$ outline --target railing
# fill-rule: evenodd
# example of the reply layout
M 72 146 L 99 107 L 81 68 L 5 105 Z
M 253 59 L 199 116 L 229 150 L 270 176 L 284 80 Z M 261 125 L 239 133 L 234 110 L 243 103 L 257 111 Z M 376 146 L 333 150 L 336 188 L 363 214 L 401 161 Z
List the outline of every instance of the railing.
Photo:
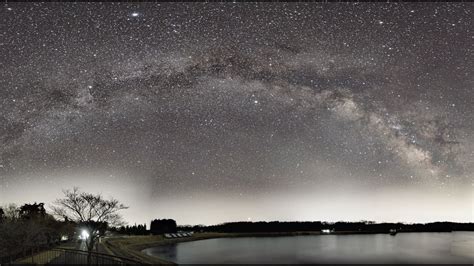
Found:
M 27 257 L 21 260 L 21 262 L 14 262 L 11 264 L 25 264 L 54 265 L 73 264 L 96 265 L 131 265 L 144 264 L 139 261 L 127 258 L 116 256 L 95 252 L 89 252 L 81 250 L 58 248 L 54 248 L 35 255 Z

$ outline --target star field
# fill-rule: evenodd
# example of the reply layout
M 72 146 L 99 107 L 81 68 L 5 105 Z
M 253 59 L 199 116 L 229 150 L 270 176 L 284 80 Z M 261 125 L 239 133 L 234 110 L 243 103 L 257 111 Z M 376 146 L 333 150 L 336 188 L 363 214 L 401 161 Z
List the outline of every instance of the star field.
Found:
M 426 221 L 437 220 L 472 221 L 474 153 L 474 107 L 472 44 L 472 4 L 467 3 L 54 3 L 5 3 L 0 9 L 0 187 L 0 203 L 53 200 L 65 188 L 75 186 L 112 195 L 130 205 L 125 218 L 131 222 L 142 222 L 162 216 L 177 218 L 178 223 L 215 223 L 234 220 L 331 220 Z

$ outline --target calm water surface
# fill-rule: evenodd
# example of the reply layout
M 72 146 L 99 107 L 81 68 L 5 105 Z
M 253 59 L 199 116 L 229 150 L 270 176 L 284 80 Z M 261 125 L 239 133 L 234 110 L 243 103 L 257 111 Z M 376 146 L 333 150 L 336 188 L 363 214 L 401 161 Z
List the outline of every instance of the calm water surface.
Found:
M 179 264 L 194 263 L 470 263 L 474 263 L 474 232 L 457 232 L 453 233 L 400 233 L 395 236 L 385 234 L 359 235 L 332 235 L 310 236 L 266 237 L 251 237 L 211 239 L 179 243 L 163 246 L 154 247 L 143 250 L 146 254 L 159 257 Z

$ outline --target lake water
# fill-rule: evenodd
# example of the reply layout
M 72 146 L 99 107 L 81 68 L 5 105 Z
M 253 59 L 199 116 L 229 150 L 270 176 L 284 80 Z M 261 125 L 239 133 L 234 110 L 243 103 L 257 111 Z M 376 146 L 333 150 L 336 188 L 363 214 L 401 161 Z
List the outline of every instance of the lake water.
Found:
M 398 233 L 395 237 L 387 234 L 341 235 L 292 236 L 284 237 L 258 237 L 222 238 L 185 242 L 162 246 L 154 247 L 143 250 L 146 254 L 159 257 L 166 260 L 181 264 L 210 263 L 342 263 L 465 263 L 470 264 L 474 263 L 474 232 L 456 232 L 452 233 Z

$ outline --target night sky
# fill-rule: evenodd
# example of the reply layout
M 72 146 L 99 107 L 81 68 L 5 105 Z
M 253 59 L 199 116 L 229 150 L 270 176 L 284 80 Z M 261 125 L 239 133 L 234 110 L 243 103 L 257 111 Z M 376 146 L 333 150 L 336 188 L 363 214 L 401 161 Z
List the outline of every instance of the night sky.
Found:
M 175 218 L 179 224 L 212 224 L 229 221 L 286 220 L 356 221 L 361 220 L 415 222 L 446 221 L 473 221 L 474 121 L 473 4 L 467 3 L 195 3 L 3 3 L 0 7 L 0 203 L 50 202 L 62 195 L 62 190 L 76 186 L 87 191 L 115 197 L 131 208 L 122 213 L 129 223 L 144 223 L 153 218 Z

